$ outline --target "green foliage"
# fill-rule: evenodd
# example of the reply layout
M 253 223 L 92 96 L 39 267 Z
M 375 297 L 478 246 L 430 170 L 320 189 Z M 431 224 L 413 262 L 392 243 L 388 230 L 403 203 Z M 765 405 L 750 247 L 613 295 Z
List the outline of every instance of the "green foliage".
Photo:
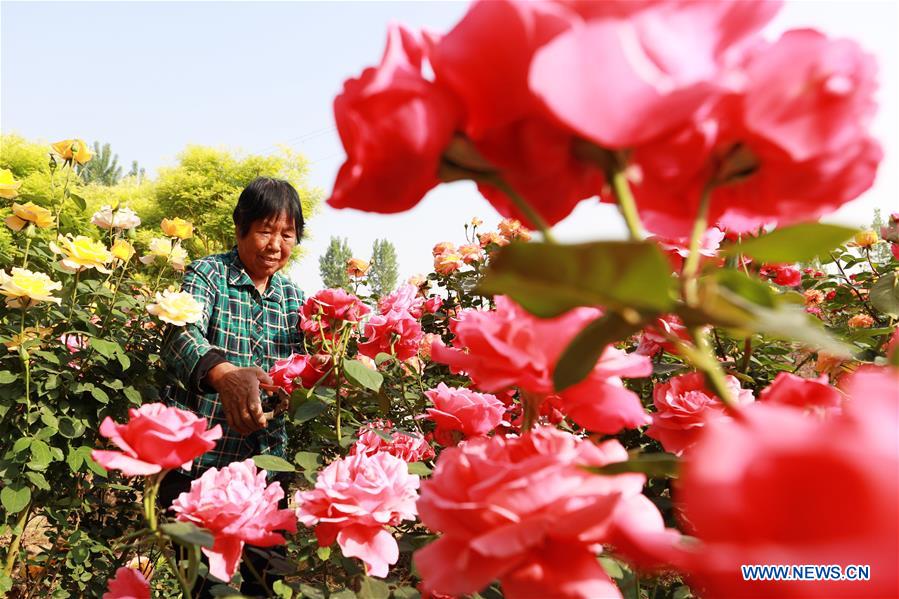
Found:
M 777 229 L 769 233 L 743 241 L 724 249 L 727 254 L 743 254 L 764 262 L 777 263 L 807 261 L 824 254 L 839 244 L 850 238 L 856 233 L 858 229 L 822 223 L 804 223 Z
M 155 185 L 155 205 L 153 210 L 142 216 L 149 227 L 156 227 L 164 217 L 180 217 L 194 223 L 197 241 L 203 247 L 194 247 L 194 252 L 205 255 L 230 248 L 235 241 L 232 214 L 240 193 L 247 184 L 257 177 L 266 176 L 286 179 L 295 187 L 299 195 L 305 217 L 310 216 L 320 201 L 323 193 L 307 184 L 308 166 L 306 159 L 297 154 L 287 151 L 278 156 L 238 155 L 229 151 L 200 146 L 189 146 L 179 157 L 178 166 L 160 169 Z
M 320 275 L 325 288 L 341 288 L 346 290 L 350 290 L 350 281 L 347 272 L 347 261 L 353 257 L 346 238 L 340 238 L 332 235 L 327 251 L 319 258 L 319 265 Z
M 379 298 L 390 293 L 395 289 L 398 277 L 398 266 L 395 248 L 389 240 L 382 240 L 378 239 L 373 242 L 372 250 L 371 265 L 368 275 L 367 283 L 374 297 Z
M 112 186 L 118 183 L 122 177 L 122 168 L 118 163 L 118 155 L 112 153 L 109 142 L 101 146 L 96 140 L 93 145 L 93 157 L 87 164 L 82 167 L 79 174 L 84 181 L 88 183 L 95 183 L 106 186 Z

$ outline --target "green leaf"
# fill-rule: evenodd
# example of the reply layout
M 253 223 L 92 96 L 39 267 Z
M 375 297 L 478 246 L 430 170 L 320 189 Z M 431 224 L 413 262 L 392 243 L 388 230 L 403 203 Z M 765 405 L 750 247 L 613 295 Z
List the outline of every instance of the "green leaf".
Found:
M 427 465 L 422 462 L 413 462 L 407 464 L 408 470 L 410 474 L 422 476 L 428 476 L 433 472 Z
M 33 485 L 38 488 L 44 490 L 50 490 L 50 486 L 43 474 L 36 472 L 30 471 L 26 472 L 26 476 Z
M 142 401 L 141 395 L 139 391 L 133 387 L 128 386 L 123 388 L 123 392 L 125 396 L 129 401 L 131 403 L 135 405 L 140 405 Z
M 277 597 L 281 599 L 292 599 L 293 595 L 293 590 L 282 580 L 277 580 L 272 584 L 272 589 Z
M 29 448 L 33 440 L 33 437 L 23 437 L 16 440 L 12 447 L 13 454 L 17 454 L 24 451 Z
M 561 391 L 583 380 L 593 369 L 606 347 L 616 341 L 624 339 L 643 328 L 648 319 L 631 310 L 623 314 L 616 312 L 609 312 L 591 322 L 574 337 L 562 354 L 553 373 L 553 380 L 556 391 Z
M 379 580 L 367 576 L 362 580 L 360 589 L 356 596 L 362 599 L 389 599 L 390 595 L 390 589 L 387 584 Z
M 350 383 L 360 388 L 367 389 L 378 392 L 383 381 L 383 375 L 380 373 L 366 366 L 361 362 L 357 360 L 344 359 L 343 364 L 344 373 Z
M 418 590 L 413 587 L 407 586 L 401 586 L 393 590 L 393 595 L 394 599 L 420 599 L 420 594 Z
M 744 254 L 762 262 L 777 263 L 809 261 L 835 248 L 858 232 L 858 229 L 843 226 L 821 223 L 805 223 L 779 229 L 722 249 L 725 254 Z
M 69 192 L 68 194 L 80 211 L 82 212 L 86 211 L 87 207 L 86 200 L 79 195 L 73 192 Z
M 350 589 L 345 588 L 330 594 L 330 599 L 356 599 L 357 596 L 354 591 Z
M 681 307 L 677 312 L 688 326 L 701 326 L 707 324 L 728 328 L 743 334 L 760 333 L 776 339 L 795 341 L 809 348 L 846 358 L 852 357 L 852 348 L 830 334 L 816 318 L 805 312 L 803 308 L 788 301 L 783 294 L 778 294 L 764 283 L 736 271 L 721 272 L 700 280 L 700 300 L 697 308 Z
M 14 382 L 18 380 L 18 376 L 10 371 L 0 371 L 0 384 L 9 384 Z
M 121 352 L 121 349 L 118 343 L 109 341 L 94 337 L 90 339 L 89 343 L 98 353 L 107 358 L 112 358 L 117 352 Z
M 294 424 L 300 424 L 312 420 L 327 409 L 327 405 L 319 401 L 314 400 L 305 402 L 296 409 L 293 416 Z
M 634 456 L 625 461 L 608 464 L 598 467 L 583 467 L 589 471 L 597 474 L 610 475 L 637 472 L 645 474 L 650 477 L 677 478 L 679 466 L 679 460 L 675 455 L 664 453 L 650 453 Z
M 323 589 L 304 583 L 300 583 L 300 592 L 302 597 L 310 599 L 325 599 L 325 593 Z
M 77 421 L 70 417 L 65 416 L 60 419 L 58 428 L 60 433 L 63 437 L 71 439 L 72 438 L 80 437 L 86 429 L 82 421 Z
M 316 550 L 316 554 L 319 559 L 323 561 L 327 561 L 331 555 L 331 550 L 330 546 L 326 546 L 322 547 L 318 547 Z
M 391 354 L 383 352 L 378 352 L 375 357 L 375 362 L 377 366 L 379 366 L 384 363 L 394 360 L 396 358 Z
M 319 453 L 301 451 L 296 453 L 294 457 L 294 463 L 304 470 L 311 471 L 317 470 L 321 463 L 321 459 Z
M 4 487 L 0 492 L 0 502 L 8 514 L 17 514 L 27 506 L 31 498 L 31 492 L 30 488 L 19 483 L 13 483 Z
M 252 458 L 257 467 L 264 469 L 270 472 L 295 472 L 295 467 L 283 458 L 271 455 L 257 455 Z
M 199 545 L 203 547 L 212 548 L 214 541 L 214 537 L 208 530 L 200 528 L 189 522 L 174 522 L 160 525 L 162 532 L 181 544 L 188 545 Z
M 624 573 L 618 561 L 612 558 L 604 556 L 599 557 L 599 561 L 608 576 L 612 578 L 619 579 L 624 577 Z
M 50 449 L 46 442 L 36 439 L 31 444 L 30 448 L 32 459 L 32 465 L 45 468 L 51 462 L 51 456 Z
M 899 278 L 896 271 L 880 276 L 870 289 L 869 297 L 872 305 L 879 310 L 884 313 L 894 317 L 899 317 Z
M 557 316 L 575 307 L 601 305 L 611 309 L 631 309 L 663 312 L 668 311 L 674 306 L 673 293 L 674 285 L 669 262 L 653 242 L 611 241 L 572 245 L 564 245 L 540 243 L 512 244 L 500 250 L 479 286 L 480 290 L 488 294 L 506 294 L 531 313 L 544 318 Z

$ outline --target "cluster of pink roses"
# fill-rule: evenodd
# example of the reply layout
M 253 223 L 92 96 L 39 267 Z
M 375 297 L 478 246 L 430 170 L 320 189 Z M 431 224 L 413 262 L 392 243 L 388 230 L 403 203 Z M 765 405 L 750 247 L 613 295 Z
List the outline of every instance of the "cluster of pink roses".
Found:
M 277 530 L 296 532 L 296 519 L 291 511 L 278 508 L 278 503 L 285 495 L 279 483 L 266 484 L 266 471 L 257 469 L 251 459 L 220 469 L 212 468 L 191 483 L 190 490 L 180 495 L 171 505 L 179 520 L 191 522 L 210 531 L 214 537 L 214 547 L 201 549 L 209 559 L 210 574 L 222 580 L 230 581 L 240 561 L 244 543 L 260 546 L 283 544 L 285 539 Z M 158 477 L 175 468 L 189 467 L 192 460 L 212 449 L 222 434 L 219 424 L 207 431 L 207 420 L 187 411 L 157 403 L 150 403 L 129 411 L 130 419 L 126 424 L 117 424 L 108 416 L 101 425 L 100 432 L 122 451 L 92 450 L 92 458 L 105 468 L 119 470 L 127 476 L 154 476 Z M 109 585 L 109 597 L 126 597 L 121 592 L 146 588 L 146 592 L 134 596 L 150 596 L 146 581 L 141 574 L 120 569 Z
M 556 318 L 540 319 L 528 313 L 508 298 L 497 295 L 495 311 L 463 310 L 450 327 L 455 336 L 451 347 L 447 347 L 438 339 L 432 344 L 431 355 L 434 361 L 447 364 L 454 373 L 465 372 L 478 390 L 493 393 L 515 387 L 535 401 L 541 402 L 552 396 L 556 397 L 557 407 L 577 424 L 591 431 L 611 433 L 648 424 L 649 418 L 636 395 L 624 387 L 621 377 L 641 377 L 650 375 L 651 365 L 648 357 L 607 346 L 586 380 L 557 393 L 554 388 L 553 372 L 562 353 L 577 333 L 602 313 L 598 308 L 576 308 Z
M 360 428 L 358 432 L 358 439 L 350 449 L 349 454 L 353 455 L 361 453 L 371 456 L 379 452 L 386 452 L 409 463 L 427 460 L 435 458 L 435 452 L 425 438 L 419 434 L 390 430 L 394 427 L 390 420 L 378 420 Z
M 358 344 L 359 353 L 374 359 L 380 352 L 394 355 L 400 360 L 407 360 L 417 356 L 423 333 L 419 320 L 425 312 L 432 313 L 440 309 L 442 301 L 438 295 L 427 298 L 421 296 L 417 287 L 406 283 L 379 301 L 379 313 L 371 317 L 365 325 L 364 334 L 364 341 Z
M 778 12 L 777 0 L 749 2 L 534 2 L 493 0 L 475 2 L 461 21 L 445 35 L 417 32 L 391 25 L 381 64 L 348 81 L 334 103 L 335 118 L 348 157 L 337 177 L 329 204 L 379 212 L 407 211 L 443 179 L 475 178 L 481 192 L 500 213 L 533 225 L 510 198 L 509 187 L 517 192 L 551 225 L 568 215 L 579 201 L 599 194 L 606 201 L 604 157 L 617 150 L 629 150 L 628 173 L 644 223 L 655 232 L 676 237 L 688 234 L 702 196 L 710 192 L 709 221 L 743 232 L 769 222 L 787 223 L 816 218 L 853 199 L 872 184 L 882 152 L 867 130 L 874 110 L 875 64 L 853 41 L 829 38 L 814 30 L 790 30 L 773 42 L 765 41 L 758 32 Z

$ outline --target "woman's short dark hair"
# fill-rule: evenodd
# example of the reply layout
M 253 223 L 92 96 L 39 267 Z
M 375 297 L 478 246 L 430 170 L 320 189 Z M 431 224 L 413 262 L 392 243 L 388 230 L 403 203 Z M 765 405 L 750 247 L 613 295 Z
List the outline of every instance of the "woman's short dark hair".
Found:
M 299 197 L 293 186 L 288 181 L 266 177 L 259 177 L 250 182 L 241 193 L 233 213 L 233 220 L 237 229 L 238 237 L 243 238 L 248 234 L 252 223 L 260 220 L 264 221 L 284 214 L 295 223 L 297 243 L 301 240 L 304 228 L 304 219 Z

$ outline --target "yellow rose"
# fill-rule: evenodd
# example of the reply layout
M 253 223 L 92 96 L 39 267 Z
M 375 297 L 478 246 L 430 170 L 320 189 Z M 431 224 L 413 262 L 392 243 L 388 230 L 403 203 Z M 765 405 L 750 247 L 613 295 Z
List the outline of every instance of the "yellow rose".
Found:
M 177 271 L 184 271 L 188 258 L 188 253 L 181 245 L 176 244 L 168 256 L 168 260 L 173 269 Z
M 370 267 L 369 263 L 363 260 L 356 258 L 350 258 L 347 262 L 347 274 L 351 277 L 356 278 L 364 276 L 368 271 Z
M 473 217 L 470 222 L 471 226 L 473 227 L 477 227 L 483 224 L 483 220 L 477 217 Z
M 13 199 L 17 197 L 21 182 L 15 180 L 11 171 L 7 169 L 0 169 L 0 198 Z
M 80 139 L 67 139 L 51 144 L 52 150 L 67 162 L 75 162 L 82 165 L 90 161 L 93 155 L 86 143 Z
M 140 261 L 145 264 L 152 264 L 158 256 L 167 260 L 173 249 L 171 240 L 167 238 L 157 238 L 159 237 L 151 239 L 149 243 L 149 254 L 141 257 Z
M 192 295 L 186 292 L 177 292 L 170 290 L 156 293 L 155 303 L 147 305 L 147 311 L 161 320 L 177 326 L 183 326 L 188 323 L 198 322 L 203 314 L 203 305 L 196 300 Z
M 6 224 L 15 231 L 19 231 L 30 222 L 41 228 L 48 228 L 54 224 L 52 213 L 48 210 L 31 202 L 24 204 L 14 203 L 12 208 L 13 214 L 6 219 Z
M 129 261 L 135 252 L 134 247 L 126 240 L 121 238 L 116 240 L 111 249 L 111 253 L 115 258 L 125 262 Z
M 859 231 L 854 237 L 854 242 L 857 247 L 870 247 L 876 244 L 879 240 L 876 232 L 872 230 Z
M 53 297 L 52 292 L 63 288 L 60 283 L 52 280 L 46 274 L 33 272 L 23 268 L 11 268 L 11 275 L 6 273 L 5 270 L 0 270 L 0 294 L 6 295 L 6 305 L 12 308 L 27 308 L 33 303 L 43 301 L 61 303 L 60 298 Z
M 58 244 L 51 242 L 50 246 L 52 251 L 65 257 L 59 263 L 62 269 L 72 273 L 87 269 L 94 268 L 103 273 L 109 273 L 110 269 L 105 266 L 113 260 L 113 254 L 107 249 L 103 243 L 82 235 L 74 237 L 68 236 L 58 236 Z
M 163 219 L 160 226 L 162 230 L 167 236 L 180 238 L 181 239 L 187 239 L 193 237 L 193 225 L 189 222 L 177 217 L 172 219 Z

